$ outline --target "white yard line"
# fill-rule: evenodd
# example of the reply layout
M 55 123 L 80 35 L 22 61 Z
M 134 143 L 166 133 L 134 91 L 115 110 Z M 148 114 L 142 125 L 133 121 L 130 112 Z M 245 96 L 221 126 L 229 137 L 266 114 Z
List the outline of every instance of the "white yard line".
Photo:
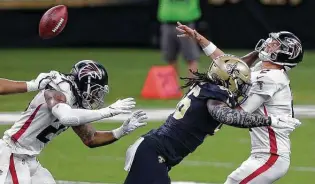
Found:
M 168 115 L 174 111 L 174 109 L 143 109 L 148 115 L 150 121 L 161 121 L 165 120 L 168 116 Z M 301 117 L 310 118 L 315 118 L 315 106 L 307 105 L 308 106 L 295 105 L 294 108 L 295 116 L 299 118 Z M 7 125 L 11 124 L 18 119 L 21 113 L 19 112 L 4 112 L 0 113 L 0 125 Z M 105 119 L 102 121 L 104 122 L 108 121 L 113 122 L 119 121 L 120 122 L 128 118 L 131 115 L 125 114 L 123 115 L 119 115 L 111 118 Z
M 203 161 L 185 160 L 180 164 L 193 167 L 196 166 L 216 167 L 221 168 L 237 168 L 238 164 L 227 162 L 215 162 Z M 169 114 L 173 112 L 173 109 L 144 109 L 147 113 L 150 121 L 162 121 L 166 119 Z M 294 109 L 296 117 L 311 118 L 315 118 L 315 106 L 310 105 L 308 106 L 300 106 L 296 105 Z M 10 125 L 19 118 L 21 112 L 15 113 L 8 113 L 4 112 L 0 114 L 0 125 Z M 290 166 L 290 170 L 298 172 L 315 172 L 315 167 L 297 166 Z M 69 181 L 57 181 L 57 184 L 117 184 L 115 183 L 93 183 L 89 182 Z M 119 115 L 112 118 L 104 119 L 103 123 L 107 121 L 114 122 L 126 120 L 129 115 Z M 100 157 L 89 157 L 89 159 L 102 159 L 109 160 L 124 161 L 124 157 L 115 157 L 104 156 Z M 215 183 L 200 183 L 192 182 L 176 181 L 171 184 L 217 184 Z

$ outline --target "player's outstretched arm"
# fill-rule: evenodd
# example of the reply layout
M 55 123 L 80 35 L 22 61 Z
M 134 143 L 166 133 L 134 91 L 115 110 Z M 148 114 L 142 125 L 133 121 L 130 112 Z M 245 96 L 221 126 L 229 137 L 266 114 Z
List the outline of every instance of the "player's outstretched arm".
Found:
M 48 90 L 44 92 L 46 102 L 53 115 L 58 118 L 61 123 L 67 126 L 76 126 L 100 120 L 106 118 L 112 117 L 119 114 L 126 113 L 131 113 L 130 109 L 135 108 L 135 102 L 133 98 L 129 98 L 117 101 L 113 104 L 108 107 L 96 110 L 78 109 L 72 109 L 72 107 L 68 105 L 66 97 L 62 92 L 53 90 Z
M 259 57 L 258 58 L 259 52 L 255 51 L 253 51 L 247 54 L 240 58 L 249 66 L 250 67 L 251 67 Z
M 114 136 L 112 132 L 113 131 L 96 131 L 94 127 L 90 124 L 84 124 L 86 125 L 72 126 L 73 131 L 77 134 L 85 145 L 91 148 L 93 148 L 107 145 L 112 143 L 116 141 L 117 140 Z
M 209 99 L 207 103 L 208 110 L 212 117 L 220 123 L 236 127 L 243 128 L 251 128 L 265 126 L 270 126 L 272 122 L 271 117 L 268 117 L 257 114 L 251 114 L 244 111 L 243 110 L 233 109 L 223 102 L 216 100 Z
M 179 22 L 178 21 L 178 26 L 175 28 L 181 33 L 177 36 L 180 37 L 188 37 L 193 39 L 201 46 L 204 51 L 206 55 L 213 59 L 214 59 L 224 54 L 225 53 L 210 41 L 200 34 L 195 30 L 185 25 L 183 25 Z M 242 57 L 241 59 L 248 64 L 249 68 L 258 58 L 258 54 L 260 54 L 256 51 L 253 51 Z
M 147 118 L 146 114 L 142 111 L 137 111 L 131 115 L 131 117 L 126 120 L 121 127 L 118 128 L 111 131 L 96 131 L 92 125 L 91 124 L 87 124 L 78 126 L 74 126 L 72 127 L 74 131 L 81 139 L 84 144 L 89 147 L 92 148 L 98 147 L 110 144 L 114 142 L 124 136 L 130 133 L 140 127 L 146 125 L 145 120 L 147 120 Z
M 291 117 L 285 116 L 265 116 L 257 114 L 252 114 L 244 111 L 240 109 L 233 109 L 223 102 L 215 100 L 210 99 L 207 103 L 208 110 L 209 112 L 215 120 L 219 121 L 220 123 L 236 127 L 243 128 L 251 128 L 265 126 L 270 126 L 278 128 L 284 128 L 293 130 L 297 127 L 301 125 L 301 122 L 297 119 Z
M 0 79 L 0 94 L 2 95 L 18 93 L 23 93 L 27 92 L 27 86 L 26 82 L 21 82 L 15 81 L 4 79 Z
M 178 26 L 175 28 L 181 33 L 177 36 L 180 37 L 188 37 L 194 39 L 202 48 L 206 55 L 213 59 L 214 59 L 224 54 L 224 52 L 218 48 L 211 42 L 204 37 L 195 30 L 185 25 L 183 25 L 179 22 L 178 21 Z
M 49 73 L 42 73 L 38 75 L 36 79 L 26 82 L 20 81 L 16 81 L 5 79 L 0 79 L 0 95 L 5 95 L 9 94 L 22 93 L 40 90 L 45 88 L 47 84 L 51 81 L 51 77 L 54 75 L 53 71 Z

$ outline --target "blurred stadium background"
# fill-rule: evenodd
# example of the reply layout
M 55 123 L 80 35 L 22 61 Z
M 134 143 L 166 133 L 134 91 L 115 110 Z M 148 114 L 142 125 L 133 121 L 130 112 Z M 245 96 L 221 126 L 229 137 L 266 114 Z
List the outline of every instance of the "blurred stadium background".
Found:
M 106 98 L 106 103 L 112 103 L 117 99 L 131 96 L 137 98 L 137 107 L 151 110 L 167 108 L 171 109 L 175 107 L 177 100 L 146 100 L 141 97 L 140 93 L 149 70 L 154 65 L 166 65 L 162 60 L 159 49 L 159 24 L 156 18 L 157 0 L 13 0 L 0 0 L 0 59 L 1 65 L 0 69 L 1 77 L 19 80 L 29 80 L 41 72 L 56 70 L 67 73 L 73 64 L 79 60 L 86 59 L 96 60 L 104 64 L 109 71 L 110 93 Z M 292 134 L 292 154 L 291 167 L 287 175 L 276 183 L 283 184 L 304 184 L 315 183 L 315 126 L 314 117 L 315 97 L 314 92 L 315 54 L 312 50 L 315 46 L 315 26 L 314 22 L 315 12 L 315 0 L 201 0 L 200 3 L 203 15 L 197 24 L 197 29 L 211 39 L 215 44 L 229 53 L 240 56 L 252 50 L 259 39 L 267 36 L 268 32 L 286 30 L 296 33 L 301 39 L 306 52 L 304 62 L 289 73 L 294 94 L 294 104 L 305 108 L 304 115 L 297 107 L 297 115 L 302 118 L 303 125 Z M 66 131 L 49 144 L 39 158 L 41 164 L 49 170 L 57 180 L 94 182 L 101 183 L 122 183 L 126 174 L 123 170 L 125 150 L 140 135 L 161 124 L 162 120 L 149 121 L 148 126 L 137 131 L 131 135 L 110 146 L 94 149 L 87 149 L 71 130 Z M 208 183 L 223 183 L 227 175 L 248 157 L 250 149 L 250 140 L 247 130 L 225 127 L 216 136 L 208 138 L 206 142 L 194 153 L 189 156 L 184 162 L 170 172 L 173 181 L 190 181 Z M 52 40 L 41 40 L 38 36 L 38 23 L 45 10 L 56 4 L 66 4 L 69 8 L 69 17 L 68 24 L 62 34 Z M 24 110 L 34 93 L 8 96 L 0 96 L 1 125 L 0 132 L 2 133 L 10 126 L 8 120 L 3 118 L 6 112 L 19 112 Z M 116 121 L 107 121 L 103 123 L 95 123 L 96 128 L 109 130 L 119 126 Z M 210 63 L 209 59 L 203 56 L 200 61 L 200 70 L 205 71 Z M 185 65 L 182 61 L 180 68 L 180 74 L 184 77 L 187 73 Z

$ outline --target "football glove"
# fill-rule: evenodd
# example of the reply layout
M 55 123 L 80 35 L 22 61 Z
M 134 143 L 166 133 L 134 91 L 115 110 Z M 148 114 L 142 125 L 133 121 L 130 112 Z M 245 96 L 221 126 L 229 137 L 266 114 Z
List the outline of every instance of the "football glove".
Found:
M 272 116 L 271 114 L 270 118 L 271 116 L 271 126 L 276 128 L 283 129 L 291 129 L 293 132 L 293 130 L 301 125 L 301 122 L 297 119 L 287 116 Z
M 131 109 L 135 107 L 136 101 L 135 103 L 134 98 L 125 98 L 127 99 L 120 100 L 120 99 L 116 101 L 116 102 L 105 108 L 101 109 L 100 110 L 101 114 L 103 118 L 107 118 L 115 116 L 119 114 L 126 114 L 131 113 Z
M 46 85 L 50 83 L 52 79 L 58 72 L 54 71 L 49 72 L 51 73 L 40 73 L 37 77 L 37 78 L 30 81 L 26 82 L 27 87 L 27 91 L 29 92 L 34 91 L 45 89 Z
M 147 123 L 145 122 L 148 118 L 146 114 L 146 113 L 141 110 L 137 110 L 139 111 L 134 112 L 123 124 L 122 126 L 112 131 L 115 138 L 118 139 L 119 139 L 124 136 L 130 133 L 138 128 L 146 125 Z

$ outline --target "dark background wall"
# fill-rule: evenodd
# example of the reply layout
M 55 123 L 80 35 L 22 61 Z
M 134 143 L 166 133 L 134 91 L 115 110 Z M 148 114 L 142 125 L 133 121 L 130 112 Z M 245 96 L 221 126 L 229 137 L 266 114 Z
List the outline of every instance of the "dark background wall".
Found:
M 93 7 L 86 6 L 69 8 L 69 17 L 68 24 L 62 34 L 54 39 L 48 40 L 41 40 L 38 36 L 38 23 L 42 15 L 47 8 L 25 9 L 6 9 L 0 10 L 0 47 L 6 48 L 13 47 L 92 47 L 158 47 L 159 28 L 159 24 L 156 18 L 157 0 L 140 0 L 132 1 L 128 0 L 126 3 L 105 5 Z M 303 0 L 297 5 L 291 5 L 289 0 L 283 0 L 284 5 L 265 5 L 258 0 L 241 0 L 237 3 L 231 3 L 228 1 L 219 5 L 212 4 L 218 1 L 210 1 L 201 0 L 201 4 L 203 15 L 199 21 L 197 26 L 199 31 L 203 33 L 218 45 L 225 48 L 253 48 L 259 39 L 267 36 L 268 32 L 275 31 L 285 30 L 293 32 L 300 37 L 306 49 L 315 49 L 315 0 Z

